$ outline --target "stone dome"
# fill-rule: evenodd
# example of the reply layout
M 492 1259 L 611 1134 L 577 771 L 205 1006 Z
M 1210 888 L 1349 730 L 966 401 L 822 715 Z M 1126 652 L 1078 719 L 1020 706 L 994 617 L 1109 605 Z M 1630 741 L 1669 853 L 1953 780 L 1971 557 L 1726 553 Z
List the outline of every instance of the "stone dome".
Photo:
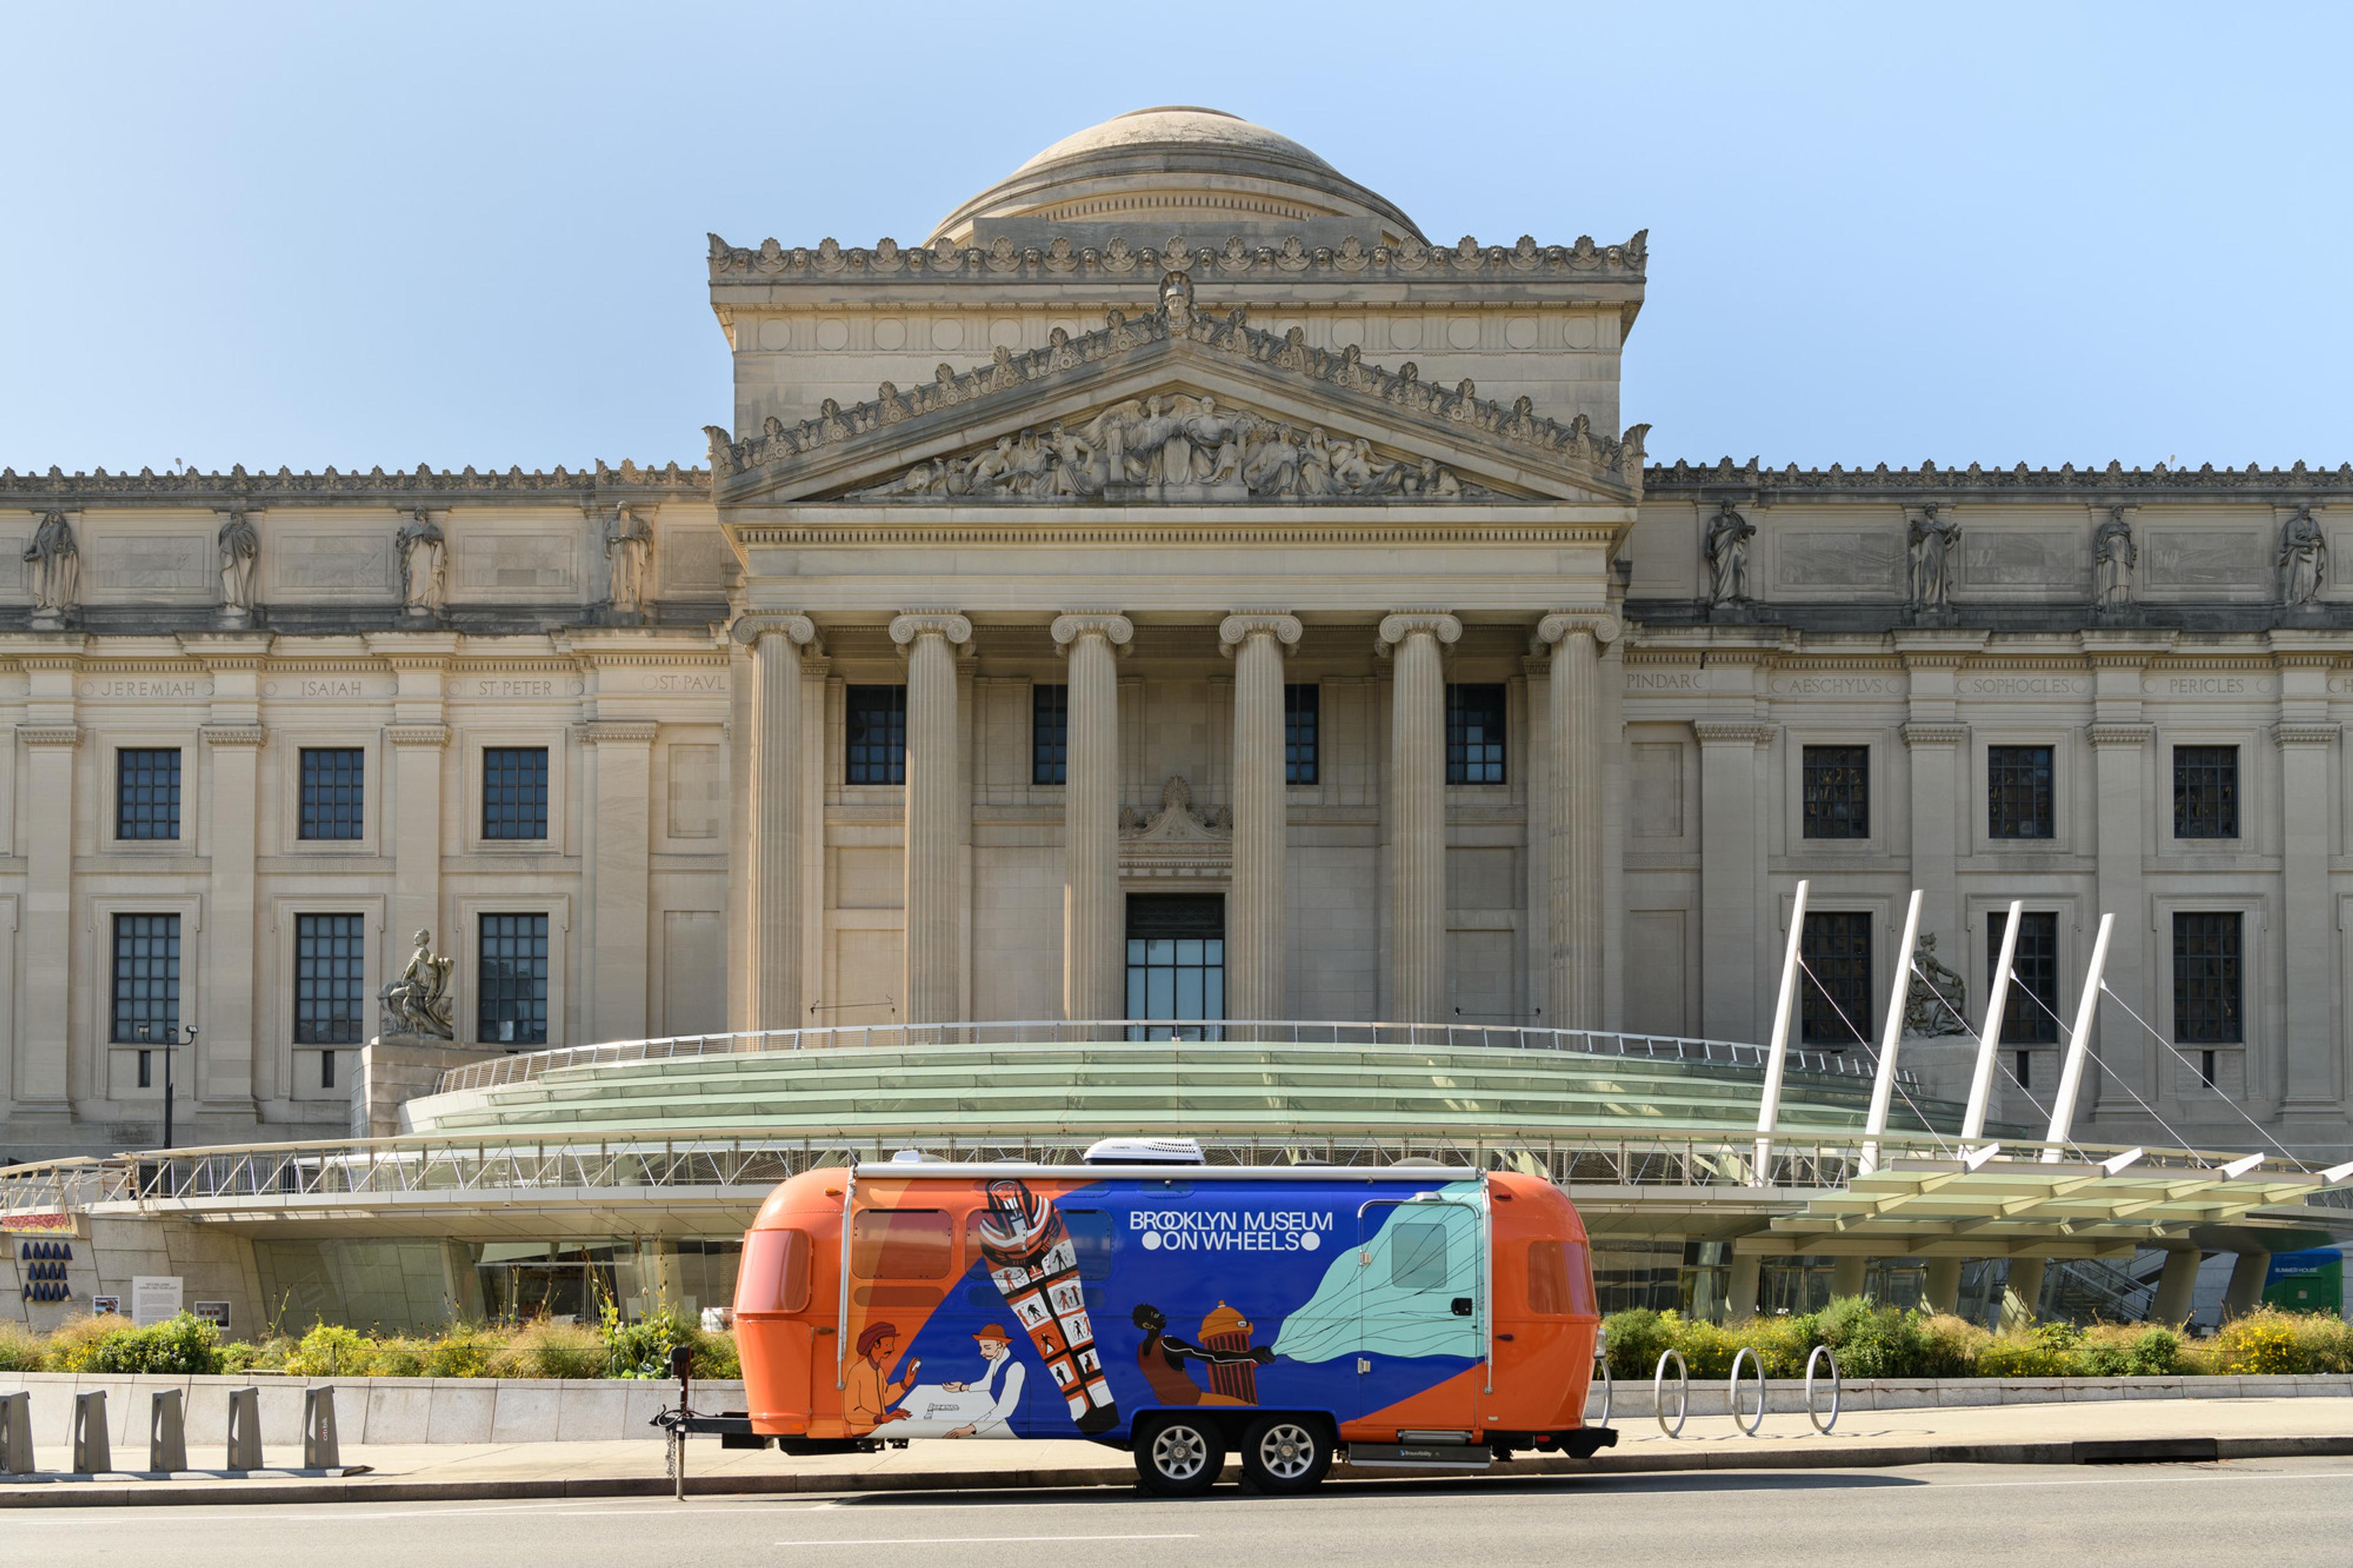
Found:
M 1314 243 L 1334 243 L 1352 234 L 1369 245 L 1423 236 L 1410 218 L 1386 198 L 1348 178 L 1310 150 L 1277 132 L 1221 110 L 1185 105 L 1134 110 L 1058 141 L 955 209 L 936 227 L 933 243 L 985 244 L 1001 235 L 1024 245 L 1057 234 L 1118 231 L 1137 244 L 1158 243 L 1173 230 L 1205 244 L 1230 235 L 1298 235 Z

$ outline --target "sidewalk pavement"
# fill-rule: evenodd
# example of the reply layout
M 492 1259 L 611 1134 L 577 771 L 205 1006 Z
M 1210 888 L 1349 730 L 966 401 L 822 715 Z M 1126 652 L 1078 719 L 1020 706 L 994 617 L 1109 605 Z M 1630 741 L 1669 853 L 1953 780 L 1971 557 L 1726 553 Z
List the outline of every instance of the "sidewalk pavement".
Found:
M 1929 1463 L 2047 1463 L 2353 1455 L 2353 1409 L 2340 1400 L 2284 1399 L 2078 1403 L 1844 1413 L 1829 1436 L 1815 1433 L 1804 1415 L 1767 1415 L 1757 1437 L 1740 1434 L 1726 1415 L 1692 1415 L 1680 1439 L 1667 1437 L 1653 1418 L 1619 1419 L 1620 1443 L 1589 1461 L 1527 1457 L 1483 1473 L 1493 1475 L 1617 1473 L 1694 1469 L 1872 1468 Z M 240 1476 L 206 1470 L 152 1479 L 124 1473 L 79 1480 L 57 1474 L 70 1459 L 66 1449 L 40 1448 L 36 1457 L 46 1474 L 0 1484 L 0 1507 L 325 1501 L 411 1501 L 669 1495 L 663 1444 L 638 1441 L 345 1447 L 343 1474 L 272 1470 Z M 966 1442 L 923 1440 L 877 1454 L 790 1458 L 770 1450 L 726 1449 L 705 1436 L 687 1445 L 688 1491 L 698 1495 L 1134 1485 L 1128 1456 L 1082 1441 Z M 117 1448 L 124 1463 L 143 1458 L 143 1447 Z

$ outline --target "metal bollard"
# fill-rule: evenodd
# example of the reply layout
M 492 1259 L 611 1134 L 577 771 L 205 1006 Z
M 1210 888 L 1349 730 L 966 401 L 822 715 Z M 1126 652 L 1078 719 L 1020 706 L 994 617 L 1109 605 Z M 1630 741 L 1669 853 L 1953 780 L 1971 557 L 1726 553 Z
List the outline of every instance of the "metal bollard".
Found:
M 302 1465 L 305 1469 L 340 1468 L 340 1463 L 332 1385 L 308 1388 L 305 1393 L 303 1454 Z
M 148 1471 L 168 1475 L 188 1469 L 182 1390 L 176 1389 L 156 1390 L 152 1396 Z
M 19 1391 L 0 1395 L 0 1474 L 31 1475 L 35 1468 L 29 1416 L 30 1396 L 28 1392 Z
M 226 1468 L 234 1471 L 251 1471 L 262 1468 L 262 1455 L 258 1387 L 246 1387 L 229 1392 Z
M 72 1434 L 72 1472 L 93 1475 L 112 1470 L 103 1389 L 76 1394 Z

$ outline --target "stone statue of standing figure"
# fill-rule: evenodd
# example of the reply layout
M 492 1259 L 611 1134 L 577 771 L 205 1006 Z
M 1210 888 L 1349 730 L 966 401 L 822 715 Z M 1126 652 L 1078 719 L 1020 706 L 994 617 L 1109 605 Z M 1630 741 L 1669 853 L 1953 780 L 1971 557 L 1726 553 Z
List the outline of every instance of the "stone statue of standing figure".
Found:
M 1943 610 L 1950 607 L 1950 554 L 1959 539 L 1959 525 L 1938 516 L 1938 508 L 1931 503 L 1909 526 L 1911 604 L 1918 610 Z
M 22 558 L 30 566 L 29 578 L 36 606 L 31 624 L 36 629 L 58 629 L 78 606 L 79 553 L 74 530 L 64 513 L 54 511 L 45 514 Z
M 2094 548 L 2095 608 L 2115 611 L 2130 605 L 2132 595 L 2132 575 L 2137 566 L 2137 547 L 2125 507 L 2111 507 L 2108 517 L 2095 531 Z
M 414 952 L 400 976 L 382 988 L 379 998 L 383 1014 L 382 1032 L 454 1039 L 453 1002 L 450 986 L 453 960 L 432 952 L 430 932 L 422 929 L 414 934 Z
M 617 614 L 635 614 L 641 611 L 644 600 L 648 564 L 653 539 L 649 525 L 628 506 L 618 507 L 606 531 L 605 549 L 610 565 L 609 607 Z
M 2327 544 L 2309 506 L 2301 506 L 2283 528 L 2278 560 L 2284 604 L 2292 609 L 2310 605 L 2316 600 L 2327 579 Z
M 258 533 L 242 508 L 230 510 L 218 531 L 216 543 L 222 597 L 222 621 L 240 626 L 251 623 L 255 607 L 255 585 L 259 543 Z
M 414 616 L 436 616 L 442 607 L 446 573 L 444 533 L 425 510 L 419 508 L 399 530 L 395 540 L 400 567 L 405 614 Z
M 1705 539 L 1705 552 L 1710 573 L 1710 601 L 1712 605 L 1746 603 L 1749 598 L 1748 549 L 1757 529 L 1726 500 L 1709 525 Z

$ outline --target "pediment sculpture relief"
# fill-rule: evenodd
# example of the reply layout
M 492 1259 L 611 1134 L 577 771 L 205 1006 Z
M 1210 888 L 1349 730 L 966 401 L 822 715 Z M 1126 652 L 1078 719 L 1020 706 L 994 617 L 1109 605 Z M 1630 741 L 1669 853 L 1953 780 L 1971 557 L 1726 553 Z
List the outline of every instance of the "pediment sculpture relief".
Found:
M 874 399 L 849 408 L 826 398 L 816 417 L 789 425 L 772 416 L 759 433 L 738 440 L 722 426 L 705 426 L 716 480 L 792 460 L 954 407 L 1001 395 L 1176 340 L 1303 384 L 1323 384 L 1381 403 L 1457 440 L 1464 437 L 1518 449 L 1640 496 L 1645 425 L 1630 427 L 1620 441 L 1596 435 L 1584 414 L 1566 425 L 1538 414 L 1526 395 L 1506 405 L 1479 397 L 1470 378 L 1451 389 L 1421 381 L 1419 365 L 1409 361 L 1394 373 L 1365 362 L 1355 345 L 1335 352 L 1308 346 L 1299 327 L 1279 335 L 1250 327 L 1241 307 L 1219 318 L 1196 310 L 1192 279 L 1180 270 L 1163 279 L 1158 309 L 1134 321 L 1113 309 L 1101 329 L 1075 337 L 1057 327 L 1046 347 L 1022 353 L 1000 346 L 990 363 L 959 375 L 943 363 L 932 382 L 906 390 L 884 382 Z M 1159 452 L 1173 438 L 1152 421 L 1216 416 L 1211 409 L 1178 410 L 1173 394 L 1166 409 L 1141 401 L 1118 408 L 1118 450 L 1101 416 L 1086 430 L 1089 451 L 1055 449 L 1054 468 L 1068 469 L 1066 499 L 1106 492 L 1083 489 L 1089 463 L 1096 463 L 1102 486 L 1167 484 L 1170 464 Z M 1229 456 L 1229 434 L 1187 433 L 1183 458 L 1207 477 L 1227 460 L 1226 495 L 1314 495 L 1295 469 L 1305 465 L 1307 431 L 1294 429 L 1290 442 L 1273 429 L 1259 442 L 1273 448 L 1251 469 L 1247 438 Z M 1420 463 L 1410 476 L 1394 462 L 1376 468 L 1367 453 L 1365 475 L 1330 482 L 1362 486 L 1324 493 L 1415 496 L 1430 493 L 1417 486 L 1449 483 Z M 911 472 L 893 484 L 860 492 L 863 496 L 930 494 L 945 477 Z M 1142 459 L 1141 470 L 1125 464 L 1131 452 Z M 1209 483 L 1199 476 L 1179 484 Z
M 1122 808 L 1120 828 L 1123 839 L 1154 843 L 1219 841 L 1231 838 L 1231 816 L 1226 807 L 1195 810 L 1189 784 L 1182 775 L 1171 774 L 1165 783 L 1159 809 L 1151 815 L 1134 807 Z
M 1491 493 L 1441 464 L 1377 451 L 1372 443 L 1239 409 L 1220 407 L 1208 395 L 1165 394 L 1121 402 L 1075 429 L 1058 420 L 1043 433 L 1029 428 L 973 454 L 918 463 L 890 483 L 850 493 L 850 499 L 1067 501 L 1105 497 L 1167 501 L 1214 501 L 1249 499 L 1476 498 Z

